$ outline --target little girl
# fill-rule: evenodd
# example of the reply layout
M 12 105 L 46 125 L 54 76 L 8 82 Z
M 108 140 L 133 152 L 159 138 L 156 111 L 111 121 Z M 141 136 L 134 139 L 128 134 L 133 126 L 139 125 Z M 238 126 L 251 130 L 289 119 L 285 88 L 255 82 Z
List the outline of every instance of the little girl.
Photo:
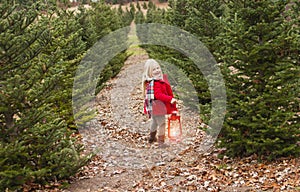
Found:
M 164 144 L 165 138 L 165 115 L 170 114 L 175 111 L 177 111 L 176 104 L 176 99 L 174 98 L 172 90 L 166 75 L 163 75 L 161 68 L 157 61 L 153 59 L 148 59 L 145 64 L 142 79 L 143 92 L 145 100 L 144 109 L 144 113 L 148 115 L 151 120 L 150 134 L 149 143 L 153 143 L 153 142 L 157 141 L 156 135 L 158 131 L 158 142 L 160 147 L 167 146 Z

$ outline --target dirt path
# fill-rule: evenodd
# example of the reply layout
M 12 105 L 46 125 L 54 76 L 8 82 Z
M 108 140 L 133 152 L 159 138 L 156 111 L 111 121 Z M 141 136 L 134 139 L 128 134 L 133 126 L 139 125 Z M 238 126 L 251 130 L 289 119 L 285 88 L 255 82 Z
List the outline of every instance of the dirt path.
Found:
M 183 139 L 181 143 L 166 141 L 171 146 L 166 149 L 162 149 L 158 148 L 157 144 L 151 145 L 147 143 L 149 132 L 150 121 L 143 113 L 143 100 L 141 92 L 141 75 L 143 71 L 144 62 L 149 58 L 145 51 L 135 45 L 128 50 L 136 53 L 129 57 L 120 73 L 113 79 L 108 82 L 106 87 L 98 94 L 96 99 L 98 114 L 96 121 L 92 122 L 89 129 L 80 131 L 80 133 L 88 150 L 97 151 L 97 156 L 85 170 L 78 176 L 78 180 L 72 184 L 67 191 L 77 192 L 98 191 L 101 189 L 113 189 L 117 191 L 131 190 L 146 177 L 150 176 L 154 179 L 155 177 L 152 169 L 157 166 L 165 166 L 180 154 L 184 153 L 194 145 L 196 136 L 201 137 L 201 131 L 197 128 L 200 122 L 196 115 L 191 112 L 186 112 L 185 106 L 180 106 L 182 114 L 182 121 L 190 127 L 188 133 L 183 125 Z M 187 160 L 192 161 L 193 157 L 189 155 Z M 134 36 L 135 34 L 132 30 L 129 36 Z
M 132 56 L 126 63 L 121 73 L 114 79 L 108 83 L 108 87 L 101 92 L 97 97 L 99 114 L 97 121 L 88 132 L 81 133 L 88 146 L 97 151 L 98 157 L 90 165 L 95 170 L 87 170 L 87 174 L 96 174 L 87 176 L 89 179 L 85 180 L 81 180 L 71 185 L 69 191 L 96 191 L 99 189 L 114 189 L 119 191 L 128 190 L 132 190 L 134 185 L 139 182 L 145 175 L 152 174 L 153 167 L 160 166 L 165 166 L 167 162 L 171 162 L 177 155 L 189 149 L 190 138 L 186 137 L 182 143 L 169 143 L 170 147 L 166 149 L 161 149 L 155 144 L 150 146 L 147 142 L 150 121 L 142 114 L 142 104 L 140 85 L 140 72 L 144 66 L 142 61 L 148 57 L 145 55 Z M 189 161 L 193 158 L 189 156 Z

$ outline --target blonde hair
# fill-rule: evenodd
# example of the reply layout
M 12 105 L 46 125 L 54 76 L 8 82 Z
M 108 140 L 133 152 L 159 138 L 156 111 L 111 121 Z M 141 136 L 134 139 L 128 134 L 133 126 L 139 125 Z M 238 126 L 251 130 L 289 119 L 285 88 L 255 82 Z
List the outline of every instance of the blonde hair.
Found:
M 142 77 L 142 91 L 144 97 L 145 95 L 146 85 L 147 81 L 150 81 L 153 77 L 152 75 L 153 69 L 155 65 L 159 65 L 160 66 L 158 62 L 156 60 L 152 59 L 147 59 L 149 60 L 146 60 L 144 67 L 144 71 Z

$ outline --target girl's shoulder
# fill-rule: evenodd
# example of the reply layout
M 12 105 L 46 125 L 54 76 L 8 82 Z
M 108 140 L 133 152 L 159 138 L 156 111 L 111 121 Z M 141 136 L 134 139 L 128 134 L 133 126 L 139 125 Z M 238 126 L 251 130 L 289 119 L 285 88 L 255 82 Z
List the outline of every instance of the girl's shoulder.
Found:
M 162 79 L 158 80 L 154 80 L 154 83 L 156 84 L 160 84 L 167 83 Z
M 161 87 L 165 87 L 170 86 L 169 82 L 167 82 L 163 80 L 155 80 L 154 82 L 154 86 Z

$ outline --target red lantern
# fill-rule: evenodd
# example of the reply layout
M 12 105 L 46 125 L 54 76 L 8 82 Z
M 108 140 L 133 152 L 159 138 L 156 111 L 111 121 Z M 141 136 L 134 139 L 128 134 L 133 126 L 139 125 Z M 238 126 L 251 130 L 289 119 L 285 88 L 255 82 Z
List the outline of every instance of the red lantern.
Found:
M 179 113 L 176 111 L 175 110 L 168 118 L 168 136 L 170 140 L 176 141 L 181 139 L 182 132 L 181 121 Z

